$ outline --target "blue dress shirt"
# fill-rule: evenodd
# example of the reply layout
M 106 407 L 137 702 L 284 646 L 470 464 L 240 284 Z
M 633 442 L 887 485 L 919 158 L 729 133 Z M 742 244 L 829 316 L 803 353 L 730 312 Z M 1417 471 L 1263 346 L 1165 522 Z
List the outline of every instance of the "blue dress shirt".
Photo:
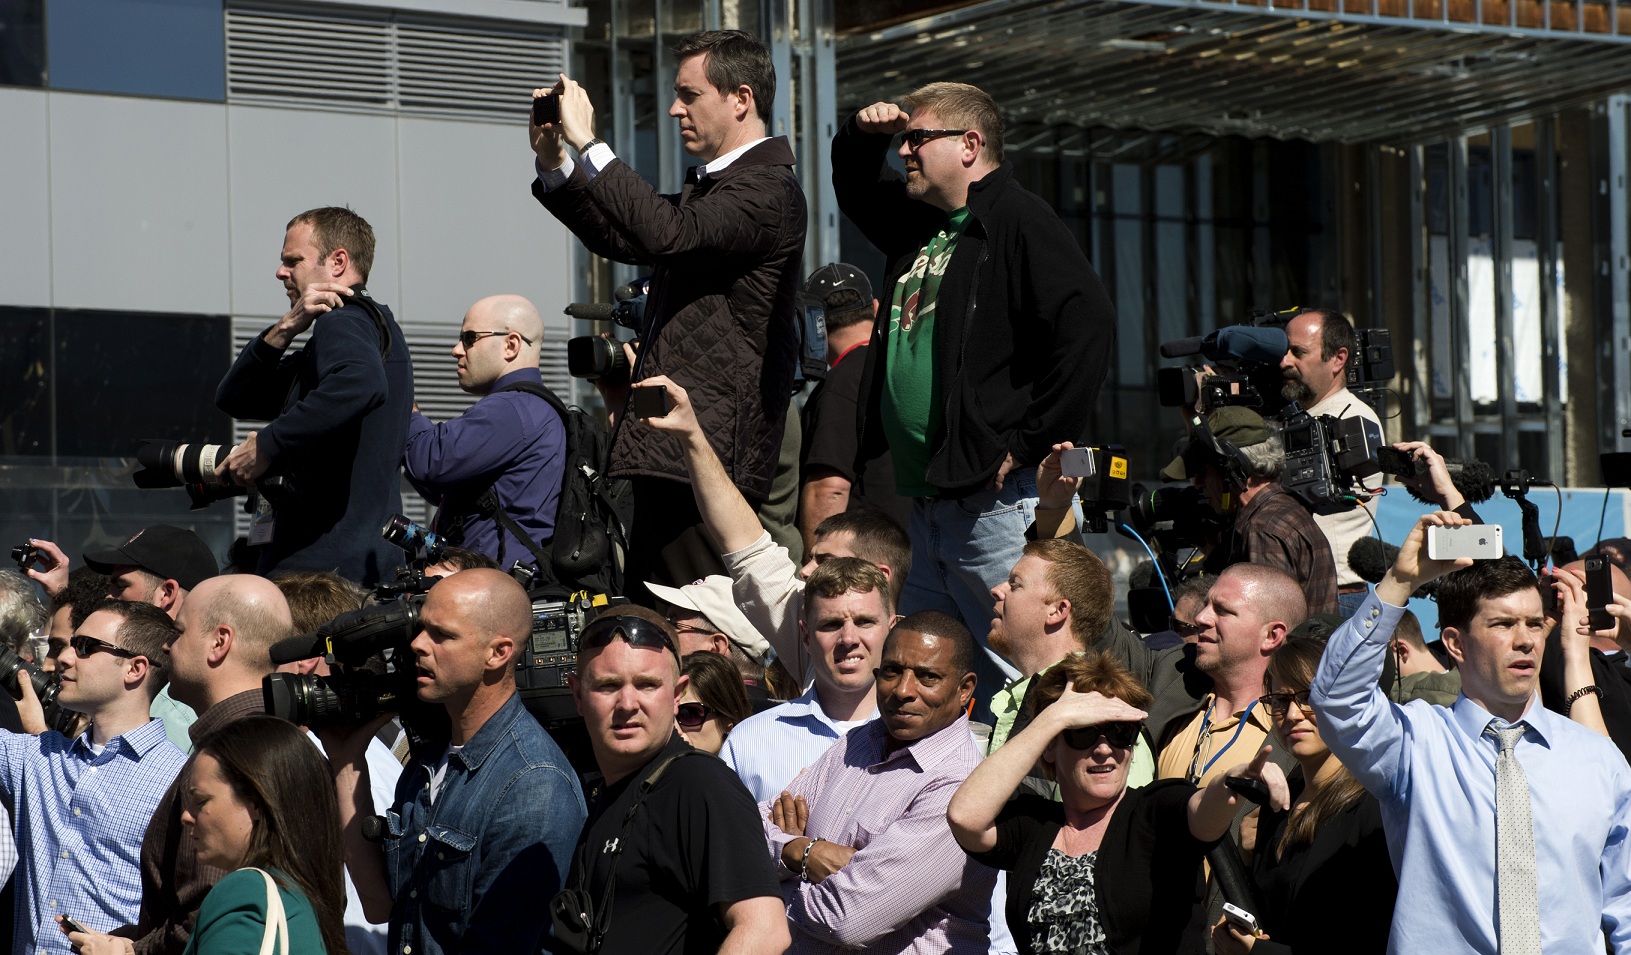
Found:
M 97 932 L 137 922 L 143 895 L 139 863 L 144 834 L 156 808 L 187 759 L 167 738 L 162 720 L 152 720 L 110 741 L 99 755 L 91 751 L 88 732 L 72 740 L 54 731 L 35 736 L 0 732 L 0 795 L 14 806 L 20 863 L 16 870 L 17 909 L 11 951 L 19 953 L 70 952 L 70 945 L 53 920 L 57 914 L 69 915 Z
M 832 721 L 823 711 L 813 686 L 798 698 L 755 715 L 734 727 L 726 739 L 719 756 L 736 771 L 757 803 L 775 799 L 801 771 L 815 763 L 834 743 L 853 729 L 877 719 L 876 710 L 864 720 L 845 722 Z
M 1334 754 L 1381 803 L 1388 846 L 1398 876 L 1400 902 L 1394 914 L 1388 952 L 1403 955 L 1474 952 L 1498 955 L 1496 892 L 1495 740 L 1483 734 L 1489 724 L 1507 725 L 1462 694 L 1450 709 L 1416 701 L 1400 706 L 1389 701 L 1378 685 L 1389 638 L 1404 609 L 1382 602 L 1372 590 L 1357 613 L 1331 635 L 1311 690 L 1311 700 L 1323 738 Z M 1529 783 L 1533 810 L 1543 950 L 1549 955 L 1601 955 L 1606 934 L 1613 953 L 1631 953 L 1631 769 L 1612 741 L 1541 707 L 1536 696 L 1521 719 L 1528 727 L 1514 750 Z

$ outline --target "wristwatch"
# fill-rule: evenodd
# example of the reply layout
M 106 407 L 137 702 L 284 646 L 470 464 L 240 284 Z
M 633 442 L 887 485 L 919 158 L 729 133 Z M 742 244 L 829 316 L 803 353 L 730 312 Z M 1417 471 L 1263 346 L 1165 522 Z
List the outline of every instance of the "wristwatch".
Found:
M 604 140 L 599 138 L 594 138 L 577 148 L 577 152 L 581 155 L 585 154 L 592 148 L 597 145 L 604 144 Z

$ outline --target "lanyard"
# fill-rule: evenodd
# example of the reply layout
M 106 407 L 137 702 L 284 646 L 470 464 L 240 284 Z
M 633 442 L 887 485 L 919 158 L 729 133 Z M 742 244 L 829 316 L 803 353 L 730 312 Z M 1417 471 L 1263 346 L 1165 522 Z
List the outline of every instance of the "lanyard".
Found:
M 1188 775 L 1190 783 L 1198 783 L 1200 779 L 1236 741 L 1249 720 L 1251 714 L 1258 701 L 1253 700 L 1241 715 L 1235 731 L 1226 744 L 1213 755 L 1197 773 L 1196 766 L 1201 759 L 1202 749 L 1209 739 L 1211 719 L 1216 702 L 1215 695 L 1213 702 L 1208 706 L 1197 742 Z

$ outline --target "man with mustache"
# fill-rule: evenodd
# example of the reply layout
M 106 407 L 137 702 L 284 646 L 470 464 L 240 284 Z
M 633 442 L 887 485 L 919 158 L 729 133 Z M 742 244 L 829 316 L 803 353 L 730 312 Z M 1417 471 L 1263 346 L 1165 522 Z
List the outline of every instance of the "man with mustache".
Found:
M 1346 368 L 1357 347 L 1353 325 L 1340 313 L 1330 309 L 1310 308 L 1299 311 L 1285 327 L 1290 346 L 1280 365 L 1284 381 L 1282 396 L 1313 416 L 1360 417 L 1382 425 L 1375 411 L 1346 388 Z M 1314 510 L 1314 520 L 1329 541 L 1336 567 L 1340 612 L 1351 616 L 1368 592 L 1367 584 L 1348 567 L 1347 555 L 1354 541 L 1371 533 L 1373 507 L 1368 501 L 1323 513 L 1324 508 Z M 1373 491 L 1381 487 L 1381 474 L 1363 480 L 1366 488 Z
M 877 102 L 854 115 L 833 141 L 834 186 L 840 207 L 889 261 L 859 394 L 862 429 L 856 469 L 888 447 L 898 494 L 915 499 L 909 528 L 915 559 L 902 596 L 903 612 L 934 608 L 951 614 L 983 634 L 992 609 L 990 594 L 1018 561 L 1037 492 L 1033 469 L 1059 440 L 1081 444 L 1093 425 L 1096 401 L 1115 339 L 1115 309 L 1071 232 L 1048 203 L 1021 187 L 1003 156 L 1003 121 L 991 97 L 972 85 L 941 82 L 922 87 L 899 103 Z M 984 645 L 975 660 L 984 696 L 1018 674 Z M 895 151 L 905 168 L 904 180 L 886 161 L 896 136 L 904 136 Z

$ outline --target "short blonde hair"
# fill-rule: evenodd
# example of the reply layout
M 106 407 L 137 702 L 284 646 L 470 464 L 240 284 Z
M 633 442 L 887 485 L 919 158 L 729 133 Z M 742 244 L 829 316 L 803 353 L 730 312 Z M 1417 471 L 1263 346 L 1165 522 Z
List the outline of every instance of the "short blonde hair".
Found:
M 992 164 L 1002 164 L 1004 157 L 1004 122 L 993 99 L 982 90 L 969 84 L 952 82 L 935 82 L 924 86 L 906 96 L 902 102 L 909 114 L 925 110 L 933 112 L 940 122 L 948 128 L 961 128 L 977 130 L 981 135 Z

